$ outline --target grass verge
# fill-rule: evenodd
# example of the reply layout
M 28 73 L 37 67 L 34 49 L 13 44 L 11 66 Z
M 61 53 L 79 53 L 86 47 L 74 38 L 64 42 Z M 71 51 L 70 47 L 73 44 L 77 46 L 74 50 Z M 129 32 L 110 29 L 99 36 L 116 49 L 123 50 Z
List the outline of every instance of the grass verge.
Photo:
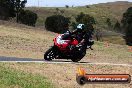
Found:
M 49 80 L 48 82 L 48 79 L 42 76 L 36 75 L 34 75 L 30 73 L 25 73 L 21 71 L 16 71 L 18 70 L 8 68 L 4 66 L 4 63 L 0 63 L 0 80 L 1 78 L 0 83 L 1 88 L 55 88 L 50 82 Z

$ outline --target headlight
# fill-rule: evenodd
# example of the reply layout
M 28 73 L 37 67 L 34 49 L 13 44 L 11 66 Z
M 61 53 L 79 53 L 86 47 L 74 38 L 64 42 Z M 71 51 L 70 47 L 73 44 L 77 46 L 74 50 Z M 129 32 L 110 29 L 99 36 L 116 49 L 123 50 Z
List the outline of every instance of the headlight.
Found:
M 66 44 L 66 42 L 62 40 L 58 40 L 57 43 L 60 44 Z
M 57 44 L 66 44 L 67 43 L 66 40 L 61 40 L 61 36 L 58 36 L 56 40 Z

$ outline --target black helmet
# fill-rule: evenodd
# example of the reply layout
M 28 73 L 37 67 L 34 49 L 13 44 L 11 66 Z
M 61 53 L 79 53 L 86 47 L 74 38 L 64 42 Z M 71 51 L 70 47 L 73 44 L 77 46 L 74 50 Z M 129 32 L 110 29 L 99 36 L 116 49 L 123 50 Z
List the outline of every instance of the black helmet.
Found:
M 84 24 L 78 24 L 77 28 L 77 32 L 78 31 L 80 32 L 84 30 L 85 26 Z

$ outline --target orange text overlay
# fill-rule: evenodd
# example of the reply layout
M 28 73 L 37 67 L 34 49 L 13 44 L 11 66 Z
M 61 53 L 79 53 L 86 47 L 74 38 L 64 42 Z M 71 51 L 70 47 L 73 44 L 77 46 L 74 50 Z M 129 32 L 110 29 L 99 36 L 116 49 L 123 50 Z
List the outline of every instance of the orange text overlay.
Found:
M 79 68 L 78 71 L 76 79 L 77 83 L 81 85 L 87 83 L 115 83 L 113 84 L 120 83 L 130 83 L 131 80 L 131 76 L 128 74 L 87 74 L 85 70 L 83 68 Z
M 89 75 L 91 74 L 86 74 L 84 77 L 86 78 L 88 82 L 122 82 L 120 83 L 124 82 L 128 82 L 126 83 L 130 82 L 130 75 L 124 74 L 125 75 L 119 74 L 109 74 L 111 75 L 107 74 L 93 74 Z

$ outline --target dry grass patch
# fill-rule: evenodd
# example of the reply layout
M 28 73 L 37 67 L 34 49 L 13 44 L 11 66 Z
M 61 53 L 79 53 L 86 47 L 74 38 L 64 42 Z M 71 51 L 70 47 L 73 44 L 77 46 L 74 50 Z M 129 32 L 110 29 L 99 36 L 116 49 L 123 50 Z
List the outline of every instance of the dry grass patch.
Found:
M 92 73 L 99 74 L 128 74 L 132 75 L 132 67 L 115 66 L 101 65 L 88 65 L 84 64 L 86 65 L 80 64 L 82 65 L 74 64 L 52 64 L 36 63 L 9 63 L 4 65 L 7 67 L 26 72 L 26 73 L 39 74 L 39 75 L 47 77 L 52 82 L 50 83 L 54 83 L 61 88 L 89 88 L 93 87 L 100 88 L 100 87 L 102 88 L 106 88 L 107 85 L 107 88 L 115 88 L 119 87 L 124 88 L 130 88 L 132 87 L 132 83 L 128 84 L 87 84 L 83 86 L 78 85 L 76 82 L 76 77 L 77 69 L 78 67 L 82 67 L 85 68 L 88 74 L 94 74 Z
M 132 59 L 131 61 L 132 56 L 132 52 L 131 54 L 129 47 L 125 45 L 111 44 L 110 42 L 108 47 L 104 47 L 106 46 L 105 43 L 101 42 L 95 42 L 94 46 L 93 44 L 93 49 L 95 50 L 87 50 L 87 54 L 86 55 L 81 61 L 88 62 L 93 62 L 108 63 L 116 63 L 114 62 L 119 63 L 128 64 L 132 64 Z
M 50 46 L 48 45 L 52 45 L 52 41 L 51 41 L 55 36 L 55 34 L 50 32 L 39 29 L 35 29 L 33 28 L 31 29 L 16 27 L 1 25 L 0 28 L 0 51 L 1 49 L 0 54 L 2 56 L 10 56 L 17 57 L 34 58 L 43 58 L 43 54 L 47 49 Z
M 23 58 L 44 59 L 43 58 L 44 53 L 52 44 L 53 46 L 53 39 L 56 35 L 55 33 L 51 32 L 41 29 L 35 29 L 35 28 L 22 25 L 8 23 L 12 25 L 10 26 L 7 25 L 8 22 L 3 23 L 5 24 L 0 25 L 0 56 L 7 56 Z M 132 64 L 132 59 L 131 61 L 132 55 L 132 54 L 129 49 L 128 46 L 124 45 L 112 44 L 110 42 L 109 47 L 105 47 L 105 44 L 102 42 L 95 42 L 94 46 L 93 44 L 93 49 L 95 50 L 87 50 L 87 54 L 86 55 L 81 61 L 88 62 L 101 62 L 114 63 L 115 61 L 118 63 L 127 63 Z M 112 39 L 114 40 L 113 37 Z

